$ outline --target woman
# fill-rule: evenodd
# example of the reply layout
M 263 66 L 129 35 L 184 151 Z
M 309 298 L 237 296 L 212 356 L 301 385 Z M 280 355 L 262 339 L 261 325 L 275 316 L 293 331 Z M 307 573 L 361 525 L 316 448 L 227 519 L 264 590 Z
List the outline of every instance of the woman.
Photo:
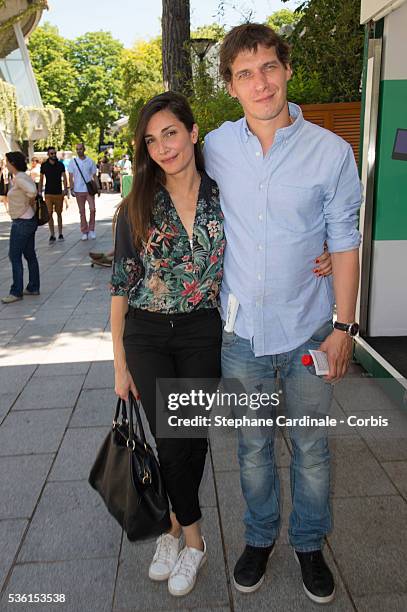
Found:
M 112 165 L 107 156 L 105 155 L 102 159 L 100 163 L 100 180 L 102 187 L 103 191 L 109 191 L 112 183 Z
M 31 160 L 31 164 L 30 169 L 28 172 L 30 176 L 36 185 L 38 191 L 40 180 L 40 176 L 41 166 L 40 161 L 37 157 L 33 157 Z
M 153 580 L 167 580 L 170 593 L 176 596 L 185 595 L 193 589 L 199 569 L 206 560 L 206 544 L 201 534 L 199 521 L 201 517 L 198 494 L 207 452 L 207 439 L 160 438 L 157 433 L 156 395 L 156 379 L 209 379 L 215 384 L 220 376 L 221 321 L 217 309 L 225 243 L 218 188 L 205 172 L 202 154 L 198 140 L 198 128 L 185 98 L 179 94 L 168 92 L 151 99 L 141 110 L 135 134 L 135 171 L 131 193 L 123 200 L 117 216 L 115 250 L 112 283 L 111 325 L 113 342 L 116 394 L 127 400 L 129 391 L 140 397 L 156 442 L 158 455 L 172 510 L 172 529 L 158 538 L 156 550 L 149 569 L 149 577 Z M 185 547 L 180 551 L 181 534 L 185 540 Z
M 10 294 L 2 299 L 3 303 L 10 304 L 21 300 L 23 295 L 39 295 L 40 285 L 39 267 L 35 251 L 35 233 L 37 229 L 37 222 L 34 209 L 37 188 L 33 180 L 26 174 L 27 168 L 25 157 L 20 151 L 6 153 L 6 165 L 9 172 L 13 177 L 12 186 L 8 192 L 8 211 L 12 221 L 9 246 L 9 256 L 12 266 L 13 282 L 10 289 Z M 23 291 L 23 267 L 22 258 L 23 254 L 27 261 L 29 273 L 29 281 L 27 287 Z

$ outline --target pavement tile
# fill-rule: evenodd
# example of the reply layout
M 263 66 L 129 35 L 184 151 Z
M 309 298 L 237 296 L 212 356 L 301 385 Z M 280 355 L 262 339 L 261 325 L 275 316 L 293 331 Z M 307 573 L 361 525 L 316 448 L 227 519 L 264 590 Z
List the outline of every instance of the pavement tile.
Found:
M 337 420 L 337 425 L 333 427 L 328 427 L 328 436 L 347 436 L 356 435 L 357 433 L 355 428 L 348 425 L 347 420 L 347 416 L 338 403 L 334 397 L 332 402 L 330 411 L 329 416 Z M 341 421 L 345 421 L 342 424 Z
M 91 367 L 86 378 L 84 386 L 85 389 L 109 388 L 114 389 L 114 370 L 112 361 L 104 362 L 100 361 L 98 362 L 94 362 Z
M 18 393 L 22 390 L 28 380 L 33 373 L 36 367 L 35 365 L 23 365 L 19 366 L 4 366 L 0 367 L 0 394 Z
M 107 511 L 100 496 L 84 481 L 76 482 L 51 482 L 46 485 L 18 558 L 19 562 L 36 561 L 57 561 L 77 559 L 118 556 L 119 552 L 121 536 L 121 528 Z
M 7 575 L 7 574 L 11 567 L 25 529 L 27 525 L 28 521 L 19 519 L 21 520 L 0 520 L 0 548 L 1 552 L 0 559 L 0 591 L 2 588 Z
M 384 411 L 385 410 L 394 409 L 396 405 L 384 389 L 390 392 L 391 388 L 398 384 L 393 379 L 381 379 L 379 384 L 378 380 L 370 377 L 362 377 L 354 378 L 350 377 L 345 379 L 335 386 L 334 391 L 334 396 L 346 414 L 352 414 L 359 411 L 374 410 Z
M 0 457 L 0 519 L 19 518 L 27 518 L 31 516 L 34 509 L 55 455 L 49 455 L 22 456 L 6 457 Z
M 360 597 L 354 597 L 354 601 L 358 612 L 405 612 L 407 609 L 407 592 L 403 593 L 383 594 Z
M 52 377 L 34 377 L 26 387 L 13 407 L 13 411 L 55 408 L 69 408 L 74 406 L 78 397 L 85 378 L 85 374 L 75 375 Z
M 80 331 L 85 332 L 93 332 L 97 331 L 99 332 L 103 331 L 106 325 L 108 314 L 104 313 L 102 316 L 94 314 L 92 315 L 75 316 L 68 319 L 65 324 L 63 330 L 65 332 L 75 332 Z
M 8 412 L 16 399 L 18 395 L 18 393 L 4 393 L 6 394 L 1 393 L 0 396 L 0 425 L 3 420 L 5 416 Z
M 407 505 L 399 496 L 379 497 L 333 498 L 334 528 L 329 540 L 334 556 L 352 596 L 358 597 L 368 595 L 403 592 L 406 588 L 405 571 L 407 564 L 407 532 L 405 528 L 407 517 Z
M 35 372 L 34 377 L 45 377 L 49 376 L 56 377 L 65 376 L 80 375 L 78 374 L 86 375 L 90 367 L 90 362 L 78 362 L 74 363 L 61 363 L 55 364 L 53 363 L 40 365 Z
M 18 609 L 22 612 L 29 612 L 33 610 L 41 612 L 110 612 L 112 603 L 117 560 L 112 558 L 79 560 L 51 563 L 39 563 L 18 565 L 14 567 L 9 584 L 0 603 L 1 612 L 14 612 Z M 65 603 L 7 604 L 9 593 L 33 593 L 65 594 L 66 598 Z
M 344 497 L 351 496 L 393 495 L 398 493 L 387 475 L 362 439 L 355 436 L 329 438 L 329 444 L 332 461 L 332 492 L 334 496 Z
M 0 456 L 13 455 L 26 455 L 48 453 L 56 452 L 71 414 L 71 409 L 61 409 L 59 410 L 49 410 L 11 411 L 2 424 L 0 428 Z
M 200 504 L 201 508 L 208 507 L 217 507 L 213 474 L 212 469 L 211 458 L 208 452 L 206 459 L 206 461 L 202 479 L 201 482 L 199 493 Z
M 99 449 L 108 432 L 106 428 L 68 429 L 65 435 L 48 480 L 53 481 L 76 480 L 87 480 L 92 466 L 96 458 Z
M 373 418 L 379 419 L 380 416 L 388 419 L 388 427 L 357 427 L 358 434 L 365 440 L 372 452 L 379 461 L 395 461 L 402 460 L 407 461 L 407 411 L 404 409 L 396 408 L 392 410 L 380 411 L 372 410 L 368 412 L 358 413 L 358 415 L 366 419 Z
M 189 610 L 195 612 L 231 612 L 231 608 L 222 606 L 219 607 L 213 604 L 209 607 L 197 607 L 189 608 L 187 601 L 185 604 L 184 610 Z M 164 609 L 156 606 L 153 608 L 143 610 L 143 612 L 170 612 L 175 608 L 166 608 Z M 133 612 L 136 608 L 133 607 L 123 608 L 114 607 L 113 610 L 115 612 Z
M 405 498 L 407 498 L 407 461 L 396 461 L 392 462 L 385 462 L 381 464 L 384 469 L 387 473 L 397 489 L 398 489 Z
M 114 610 L 131 609 L 135 611 L 156 610 L 193 609 L 201 607 L 211 609 L 215 607 L 224 606 L 228 607 L 229 603 L 220 533 L 216 509 L 212 508 L 203 508 L 203 517 L 202 530 L 207 541 L 208 561 L 202 568 L 199 574 L 195 588 L 186 598 L 175 598 L 168 593 L 167 582 L 154 582 L 148 579 L 148 568 L 155 550 L 155 541 L 131 543 L 124 537 L 117 580 Z
M 81 393 L 69 427 L 83 427 L 106 426 L 106 431 L 112 424 L 117 401 L 117 397 L 113 388 L 105 389 L 83 389 Z

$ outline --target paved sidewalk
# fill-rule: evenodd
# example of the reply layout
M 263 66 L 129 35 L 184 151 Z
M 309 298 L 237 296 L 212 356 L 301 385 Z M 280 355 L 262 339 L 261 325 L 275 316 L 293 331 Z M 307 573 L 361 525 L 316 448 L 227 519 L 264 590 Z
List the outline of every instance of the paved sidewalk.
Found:
M 90 268 L 88 250 L 107 250 L 111 245 L 111 219 L 118 197 L 105 195 L 97 202 L 97 241 L 80 242 L 77 207 L 73 202 L 65 217 L 65 243 L 49 245 L 47 228 L 38 228 L 37 247 L 41 271 L 41 294 L 13 305 L 0 305 L 0 611 L 25 611 L 113 612 L 187 610 L 304 612 L 321 609 L 308 600 L 302 590 L 298 568 L 286 538 L 289 509 L 289 444 L 280 434 L 278 458 L 283 492 L 283 525 L 274 556 L 268 567 L 265 583 L 257 593 L 243 596 L 234 590 L 229 576 L 242 549 L 243 535 L 242 518 L 244 507 L 241 494 L 234 432 L 221 435 L 212 431 L 211 447 L 202 488 L 203 528 L 208 543 L 209 559 L 198 580 L 195 590 L 188 597 L 177 599 L 169 596 L 165 584 L 150 583 L 146 574 L 154 547 L 154 543 L 130 544 L 86 480 L 97 449 L 111 424 L 114 403 L 112 359 L 109 326 L 108 269 Z M 407 564 L 407 412 L 398 409 L 373 380 L 366 378 L 359 366 L 353 366 L 351 374 L 336 388 L 332 415 L 344 421 L 350 413 L 364 418 L 381 415 L 390 419 L 388 429 L 340 426 L 330 431 L 333 462 L 332 502 L 334 515 L 334 528 L 324 552 L 336 576 L 337 596 L 329 611 L 400 612 L 407 610 L 406 568 Z M 9 293 L 10 271 L 7 257 L 9 222 L 0 210 L 0 295 Z M 64 593 L 67 603 L 8 604 L 9 594 Z

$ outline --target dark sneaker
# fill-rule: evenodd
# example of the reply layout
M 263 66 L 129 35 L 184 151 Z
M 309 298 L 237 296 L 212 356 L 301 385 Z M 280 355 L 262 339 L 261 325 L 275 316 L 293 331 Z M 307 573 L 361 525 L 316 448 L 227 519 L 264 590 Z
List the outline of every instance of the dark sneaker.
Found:
M 335 592 L 335 586 L 333 576 L 323 557 L 321 549 L 310 552 L 300 552 L 294 551 L 295 558 L 299 564 L 301 568 L 304 590 L 308 597 L 314 602 L 321 604 L 329 603 L 333 600 Z
M 27 289 L 24 289 L 23 292 L 24 295 L 31 296 L 38 296 L 40 295 L 40 291 L 31 291 Z
M 254 547 L 247 544 L 243 553 L 236 563 L 234 570 L 234 585 L 239 592 L 248 593 L 256 591 L 261 585 L 264 580 L 264 576 L 268 560 L 274 551 L 274 542 L 272 546 L 266 547 Z
M 56 241 L 56 237 L 52 235 L 51 235 L 49 239 L 50 244 L 51 243 Z
M 64 238 L 63 234 L 61 234 L 58 236 L 58 240 L 62 240 L 60 241 L 64 240 Z

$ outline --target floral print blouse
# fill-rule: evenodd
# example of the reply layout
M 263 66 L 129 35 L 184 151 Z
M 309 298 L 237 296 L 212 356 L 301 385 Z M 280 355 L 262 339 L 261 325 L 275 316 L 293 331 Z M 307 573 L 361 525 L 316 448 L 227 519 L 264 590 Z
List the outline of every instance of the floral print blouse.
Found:
M 143 242 L 141 250 L 137 251 L 133 241 L 129 224 L 125 211 L 119 211 L 116 227 L 115 250 L 111 283 L 111 296 L 128 296 L 129 305 L 134 308 L 167 314 L 184 313 L 203 308 L 214 308 L 218 306 L 218 298 L 222 277 L 225 242 L 223 226 L 223 215 L 220 208 L 219 191 L 216 184 L 207 174 L 203 172 L 199 191 L 192 240 L 190 240 L 167 190 L 162 186 L 156 193 L 152 214 L 152 221 L 147 242 Z

